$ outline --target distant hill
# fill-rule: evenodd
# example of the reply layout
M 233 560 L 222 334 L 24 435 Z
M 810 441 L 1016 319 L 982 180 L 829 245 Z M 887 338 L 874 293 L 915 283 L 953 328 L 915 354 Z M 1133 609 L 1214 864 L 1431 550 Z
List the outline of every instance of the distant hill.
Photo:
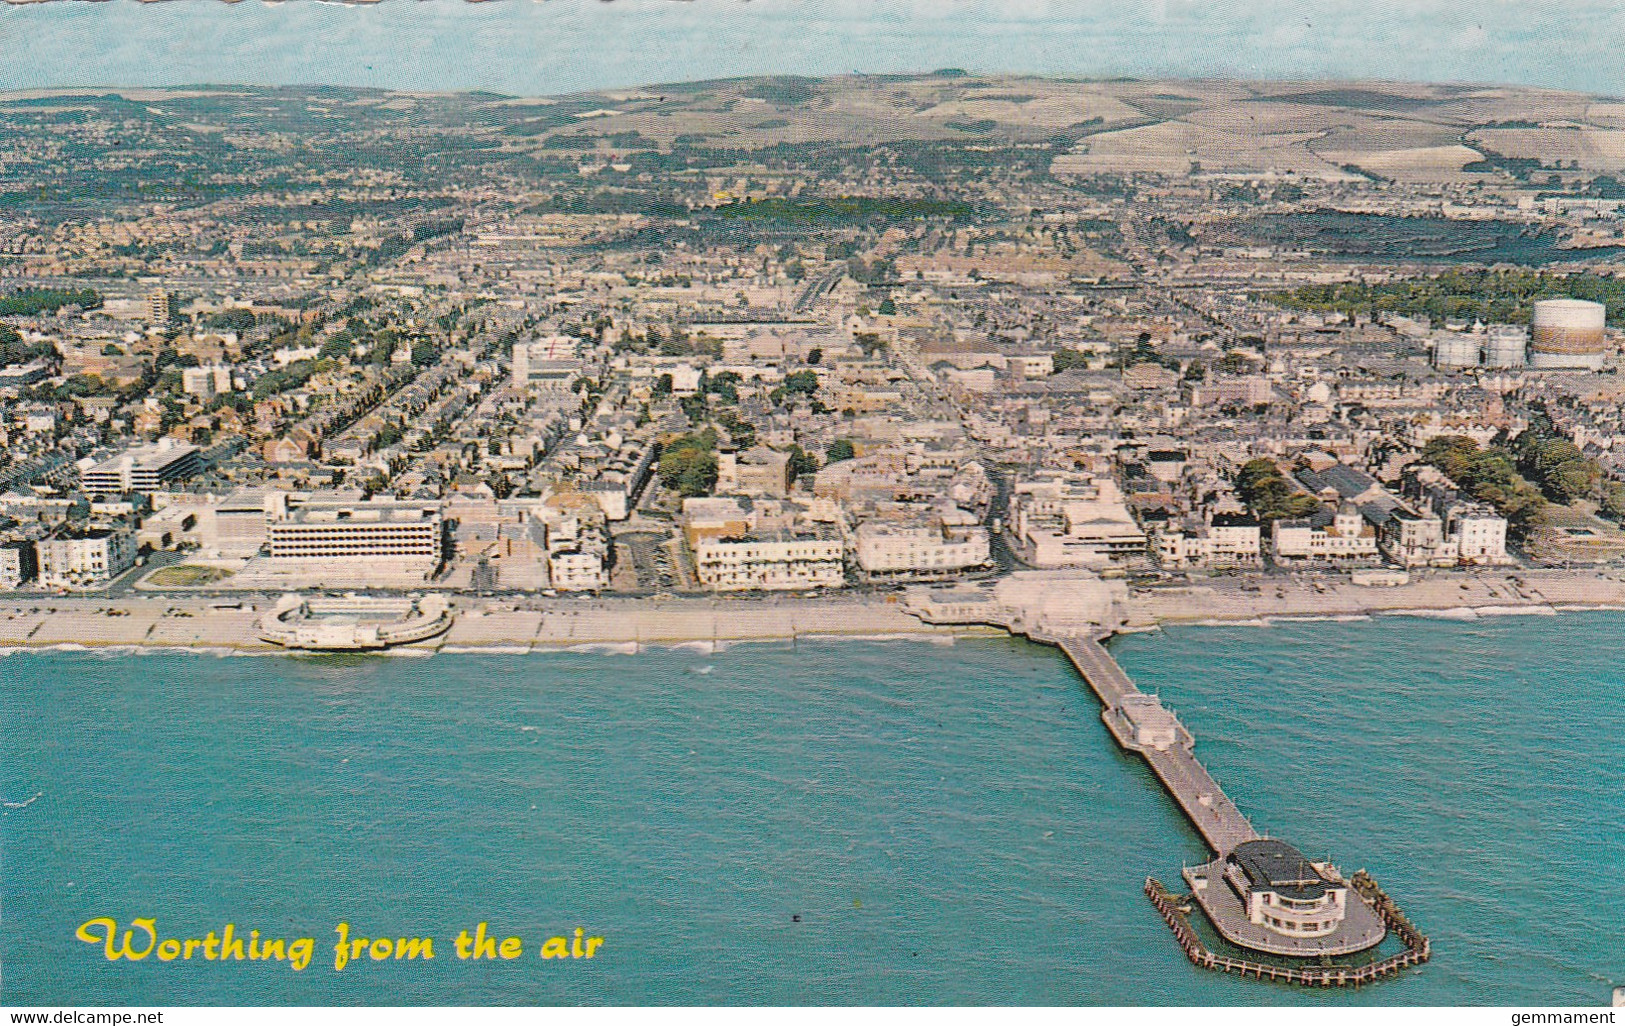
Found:
M 815 142 L 873 144 L 910 140 L 960 140 L 991 143 L 1066 142 L 1068 151 L 1055 162 L 1058 172 L 1259 173 L 1271 171 L 1331 179 L 1360 177 L 1381 180 L 1476 180 L 1471 176 L 1526 176 L 1544 169 L 1625 172 L 1625 102 L 1565 92 L 1520 87 L 1365 83 L 1116 80 L 1086 81 L 1017 76 L 982 76 L 945 68 L 928 75 L 858 75 L 827 78 L 761 77 L 682 83 L 544 98 L 505 97 L 487 93 L 423 95 L 337 87 L 147 89 L 13 93 L 0 96 L 0 111 L 61 111 L 83 106 L 147 117 L 166 110 L 195 126 L 237 131 L 260 123 L 272 129 L 341 116 L 384 124 L 412 119 L 435 125 L 482 128 L 545 149 L 583 148 L 603 139 L 620 148 L 691 146 L 737 149 Z

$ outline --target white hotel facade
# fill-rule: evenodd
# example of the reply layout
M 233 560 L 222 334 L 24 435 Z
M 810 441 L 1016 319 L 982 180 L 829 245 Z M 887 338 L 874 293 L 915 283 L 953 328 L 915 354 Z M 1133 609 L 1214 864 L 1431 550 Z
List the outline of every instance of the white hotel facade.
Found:
M 836 533 L 821 532 L 770 532 L 743 538 L 705 538 L 693 547 L 696 576 L 701 585 L 719 591 L 768 590 L 803 590 L 821 587 L 840 587 L 844 585 L 844 542 Z

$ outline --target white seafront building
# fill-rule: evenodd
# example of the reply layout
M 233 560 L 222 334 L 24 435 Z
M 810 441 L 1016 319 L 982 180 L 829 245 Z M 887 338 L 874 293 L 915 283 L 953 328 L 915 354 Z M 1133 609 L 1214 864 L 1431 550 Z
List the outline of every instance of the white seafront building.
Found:
M 363 501 L 309 501 L 297 507 L 278 509 L 267 518 L 265 555 L 252 559 L 236 579 L 240 585 L 297 588 L 317 586 L 399 586 L 417 584 L 429 579 L 442 565 L 446 551 L 444 518 L 438 503 L 405 503 L 374 499 Z
M 1204 523 L 1171 523 L 1154 532 L 1154 546 L 1159 565 L 1180 569 L 1194 567 L 1253 567 L 1261 563 L 1262 543 L 1262 529 L 1259 521 L 1249 515 L 1240 513 L 1215 513 Z
M 1276 520 L 1272 525 L 1272 548 L 1275 559 L 1284 562 L 1319 562 L 1340 563 L 1372 561 L 1381 557 L 1376 531 L 1355 507 L 1346 503 L 1335 513 L 1322 512 L 1308 518 Z
M 1147 553 L 1147 536 L 1129 512 L 1118 487 L 1110 478 L 1068 471 L 1054 471 L 1017 483 L 1011 505 L 1011 528 L 1025 560 L 1037 568 L 1084 567 L 1099 569 L 1114 563 L 1123 563 Z
M 932 522 L 912 522 L 864 521 L 853 533 L 855 557 L 859 567 L 872 578 L 918 578 L 947 575 L 987 566 L 992 558 L 988 529 L 980 525 L 953 526 L 936 517 Z
M 94 529 L 42 540 L 35 544 L 39 585 L 48 588 L 85 589 L 104 586 L 133 566 L 137 555 L 134 536 L 127 531 L 114 529 Z
M 821 587 L 839 588 L 844 585 L 844 542 L 835 531 L 825 529 L 790 529 L 753 532 L 745 537 L 702 538 L 693 548 L 696 577 L 702 586 L 719 591 L 757 590 L 803 590 Z

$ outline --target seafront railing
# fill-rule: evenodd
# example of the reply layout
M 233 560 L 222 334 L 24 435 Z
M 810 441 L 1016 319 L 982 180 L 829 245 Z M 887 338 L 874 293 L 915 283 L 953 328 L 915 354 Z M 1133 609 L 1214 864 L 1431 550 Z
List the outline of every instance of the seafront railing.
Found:
M 1191 962 L 1201 968 L 1255 978 L 1306 986 L 1357 986 L 1390 976 L 1430 960 L 1431 948 L 1428 938 L 1416 929 L 1369 875 L 1362 870 L 1352 875 L 1349 883 L 1377 912 L 1391 930 L 1406 943 L 1406 950 L 1379 961 L 1360 965 L 1281 966 L 1218 954 L 1207 947 L 1190 923 L 1190 905 L 1168 890 L 1155 878 L 1147 877 L 1143 890 L 1172 931 L 1176 940 Z

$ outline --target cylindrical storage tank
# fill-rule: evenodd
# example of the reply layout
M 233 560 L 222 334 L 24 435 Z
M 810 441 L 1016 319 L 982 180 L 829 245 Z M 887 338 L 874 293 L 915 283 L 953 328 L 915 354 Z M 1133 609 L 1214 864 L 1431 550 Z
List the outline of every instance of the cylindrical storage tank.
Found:
M 1540 300 L 1534 304 L 1529 352 L 1530 365 L 1535 368 L 1556 369 L 1600 369 L 1603 363 L 1605 348 L 1604 331 L 1607 310 L 1603 304 L 1575 299 Z
M 1520 327 L 1508 325 L 1496 325 L 1488 329 L 1485 347 L 1485 358 L 1484 362 L 1487 367 L 1502 369 L 1522 367 L 1525 363 L 1528 340 L 1528 332 Z
M 1435 335 L 1434 363 L 1437 368 L 1455 370 L 1473 368 L 1479 366 L 1482 341 L 1481 336 L 1460 332 L 1441 332 Z

